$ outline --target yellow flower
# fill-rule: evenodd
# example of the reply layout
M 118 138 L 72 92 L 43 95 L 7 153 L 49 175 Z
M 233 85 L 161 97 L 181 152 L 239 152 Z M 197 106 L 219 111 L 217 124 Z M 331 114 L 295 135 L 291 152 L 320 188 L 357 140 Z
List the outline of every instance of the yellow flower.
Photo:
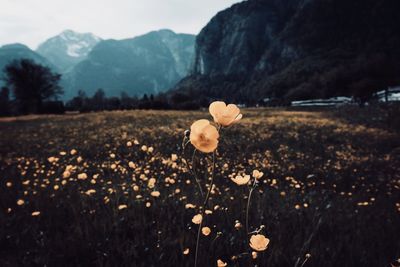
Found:
M 127 208 L 127 205 L 123 204 L 122 204 L 118 206 L 118 210 L 122 210 Z
M 209 111 L 213 118 L 215 122 L 221 125 L 222 126 L 229 126 L 237 122 L 242 118 L 242 113 L 241 115 L 240 110 L 236 105 L 232 104 L 226 105 L 224 102 L 220 101 L 216 101 L 212 103 L 211 103 L 209 107 Z
M 34 213 L 33 211 L 31 215 L 34 216 L 32 217 L 39 216 L 40 215 L 40 211 L 34 211 Z
M 129 167 L 133 169 L 137 168 L 136 167 L 136 164 L 134 162 L 130 161 L 128 164 Z
M 202 220 L 202 215 L 200 214 L 196 214 L 198 215 L 193 216 L 192 221 L 194 224 L 200 224 Z
M 217 262 L 217 267 L 223 267 L 227 266 L 227 263 L 222 261 L 223 260 L 218 259 Z
M 152 189 L 153 188 L 155 187 L 156 179 L 154 178 L 150 178 L 148 182 L 148 188 Z
M 211 229 L 208 227 L 203 227 L 202 230 L 203 235 L 207 236 L 211 233 Z
M 202 152 L 206 153 L 210 153 L 214 151 L 218 146 L 218 142 L 219 134 L 217 130 L 208 120 L 203 119 L 197 121 L 192 124 L 191 128 L 190 137 L 190 141 L 194 147 Z
M 57 162 L 59 159 L 55 157 L 49 157 L 48 160 L 50 163 Z
M 160 196 L 160 192 L 158 191 L 153 191 L 152 193 L 151 191 L 151 196 L 155 197 L 159 197 Z
M 232 181 L 239 185 L 245 185 L 249 182 L 250 178 L 250 175 L 245 175 L 243 176 L 239 175 L 234 178 L 231 178 Z
M 190 203 L 186 204 L 185 207 L 186 209 L 195 208 L 196 206 Z
M 69 178 L 71 174 L 70 171 L 67 170 L 63 172 L 63 177 L 64 179 Z
M 255 235 L 252 235 L 250 239 L 250 247 L 255 250 L 258 251 L 262 251 L 266 250 L 267 247 L 270 241 L 270 240 L 263 235 L 259 234 Z
M 257 170 L 253 170 L 253 173 L 252 174 L 255 179 L 260 179 L 264 174 L 264 173 Z
M 90 189 L 86 191 L 85 194 L 89 196 L 91 196 L 91 195 L 96 193 L 96 190 L 94 189 Z
M 87 174 L 85 173 L 82 173 L 78 174 L 78 179 L 82 180 L 86 180 L 87 178 Z

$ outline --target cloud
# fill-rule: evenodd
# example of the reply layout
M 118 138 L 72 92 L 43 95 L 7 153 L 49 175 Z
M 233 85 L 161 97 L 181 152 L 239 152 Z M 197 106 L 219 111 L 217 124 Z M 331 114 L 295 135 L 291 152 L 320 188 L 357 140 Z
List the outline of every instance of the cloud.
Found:
M 38 44 L 66 29 L 70 29 L 80 32 L 91 32 L 105 39 L 112 38 L 117 39 L 128 38 L 162 28 L 168 28 L 177 32 L 192 33 L 197 34 L 217 12 L 224 9 L 241 0 L 122 0 L 39 0 L 0 0 L 1 4 L 0 15 L 0 45 L 18 42 L 26 44 L 32 48 L 36 48 Z

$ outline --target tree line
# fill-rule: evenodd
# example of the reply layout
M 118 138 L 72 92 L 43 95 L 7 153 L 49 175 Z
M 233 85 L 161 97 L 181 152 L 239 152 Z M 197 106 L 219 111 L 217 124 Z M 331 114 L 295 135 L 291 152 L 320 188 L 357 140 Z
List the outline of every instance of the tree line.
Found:
M 224 85 L 200 82 L 205 87 L 200 90 L 196 83 L 190 83 L 187 90 L 174 91 L 152 95 L 145 95 L 141 97 L 131 96 L 124 92 L 118 97 L 107 97 L 104 90 L 100 88 L 90 97 L 84 91 L 80 90 L 77 95 L 65 103 L 59 99 L 64 92 L 59 84 L 61 75 L 52 71 L 49 67 L 40 65 L 28 59 L 14 60 L 3 69 L 4 77 L 0 77 L 5 82 L 5 86 L 0 91 L 0 116 L 48 113 L 56 113 L 61 114 L 67 111 L 75 111 L 84 112 L 108 110 L 153 109 L 197 109 L 208 106 L 211 101 L 219 98 L 219 93 L 224 93 Z M 349 83 L 353 88 L 353 95 L 361 104 L 373 100 L 373 91 L 384 85 L 378 82 L 384 79 L 378 75 L 368 74 L 356 84 L 350 82 L 355 76 L 362 77 L 361 71 L 352 71 L 351 66 L 347 66 L 347 72 L 343 69 L 331 69 L 329 82 L 335 81 L 334 86 L 338 92 L 345 94 L 342 89 Z M 322 87 L 320 82 L 325 75 L 319 77 L 313 85 L 308 88 L 303 84 L 291 91 L 310 98 L 319 96 L 315 90 Z M 239 99 L 233 99 L 234 102 L 252 105 L 264 105 L 263 99 L 247 98 L 245 93 Z M 276 99 L 269 104 L 287 105 L 291 102 L 284 102 L 292 97 L 286 95 Z M 387 66 L 379 69 L 378 64 L 374 64 L 378 74 L 383 72 L 388 76 Z M 227 91 L 236 91 L 240 92 L 240 88 L 232 88 Z M 296 76 L 287 75 L 286 82 Z M 254 96 L 260 92 L 252 92 Z M 221 79 L 221 83 L 225 80 Z
M 187 96 L 179 93 L 174 93 L 170 95 L 162 93 L 155 95 L 143 95 L 142 97 L 130 96 L 125 92 L 121 93 L 120 97 L 107 97 L 104 90 L 100 88 L 95 92 L 93 96 L 87 96 L 85 92 L 80 90 L 77 95 L 65 103 L 59 99 L 64 92 L 59 83 L 61 78 L 60 74 L 54 72 L 48 67 L 40 65 L 29 59 L 14 60 L 3 69 L 4 76 L 0 78 L 6 84 L 0 90 L 0 116 L 52 113 L 61 114 L 67 111 L 75 111 L 84 112 L 108 110 L 151 109 L 198 109 L 201 105 L 199 99 L 193 100 Z

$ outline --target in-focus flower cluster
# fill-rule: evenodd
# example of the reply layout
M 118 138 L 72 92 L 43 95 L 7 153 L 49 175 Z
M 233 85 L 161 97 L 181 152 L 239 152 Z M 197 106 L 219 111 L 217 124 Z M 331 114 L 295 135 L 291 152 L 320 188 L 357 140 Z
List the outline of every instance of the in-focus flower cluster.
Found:
M 213 118 L 216 126 L 211 124 L 209 120 L 203 119 L 199 120 L 193 123 L 190 130 L 190 141 L 193 146 L 200 151 L 206 153 L 210 153 L 215 151 L 218 146 L 219 132 L 219 127 L 226 127 L 238 122 L 242 117 L 240 110 L 236 105 L 232 104 L 227 105 L 223 102 L 219 101 L 215 101 L 209 105 L 209 111 Z

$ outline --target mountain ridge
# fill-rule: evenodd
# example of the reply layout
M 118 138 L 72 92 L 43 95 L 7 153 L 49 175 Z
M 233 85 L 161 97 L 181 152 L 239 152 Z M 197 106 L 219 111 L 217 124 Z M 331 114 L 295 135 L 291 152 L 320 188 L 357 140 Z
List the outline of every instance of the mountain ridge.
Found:
M 91 96 L 98 89 L 102 88 L 108 96 L 118 96 L 123 92 L 133 95 L 154 94 L 163 92 L 172 87 L 183 77 L 187 75 L 193 61 L 195 35 L 178 33 L 168 29 L 161 29 L 141 35 L 120 40 L 111 39 L 105 40 L 90 33 L 78 33 L 71 30 L 65 30 L 59 34 L 49 38 L 39 45 L 35 51 L 22 44 L 9 44 L 1 47 L 4 55 L 0 60 L 1 69 L 14 59 L 29 58 L 39 64 L 51 67 L 53 71 L 62 74 L 61 86 L 65 89 L 62 99 L 67 100 L 75 96 L 81 89 Z M 88 45 L 73 46 L 82 42 L 87 42 Z M 67 48 L 72 45 L 72 50 Z
M 76 95 L 78 90 L 83 89 L 89 94 L 93 94 L 99 88 L 103 88 L 108 96 L 119 96 L 123 91 L 131 95 L 155 94 L 166 91 L 187 74 L 192 62 L 192 56 L 194 53 L 194 35 L 186 34 L 177 34 L 170 30 L 164 30 L 153 31 L 146 34 L 130 38 L 119 40 L 110 39 L 99 42 L 88 55 L 86 59 L 76 65 L 70 72 L 66 73 L 64 83 L 67 98 Z
M 70 70 L 77 64 L 86 58 L 95 45 L 103 39 L 100 38 L 91 33 L 80 33 L 70 30 L 65 30 L 57 35 L 49 38 L 39 45 L 36 52 L 47 58 L 53 65 L 57 66 L 57 70 L 62 73 L 68 72 Z
M 400 20 L 395 10 L 400 10 L 400 2 L 393 0 L 355 0 L 350 2 L 343 0 L 249 0 L 234 5 L 213 17 L 196 38 L 195 51 L 195 63 L 190 73 L 173 89 L 173 93 L 183 93 L 189 95 L 201 95 L 207 98 L 221 98 L 231 101 L 257 104 L 265 98 L 276 99 L 282 103 L 293 100 L 313 98 L 322 98 L 340 95 L 346 95 L 361 98 L 394 83 L 400 84 L 399 76 L 394 73 L 400 73 Z

